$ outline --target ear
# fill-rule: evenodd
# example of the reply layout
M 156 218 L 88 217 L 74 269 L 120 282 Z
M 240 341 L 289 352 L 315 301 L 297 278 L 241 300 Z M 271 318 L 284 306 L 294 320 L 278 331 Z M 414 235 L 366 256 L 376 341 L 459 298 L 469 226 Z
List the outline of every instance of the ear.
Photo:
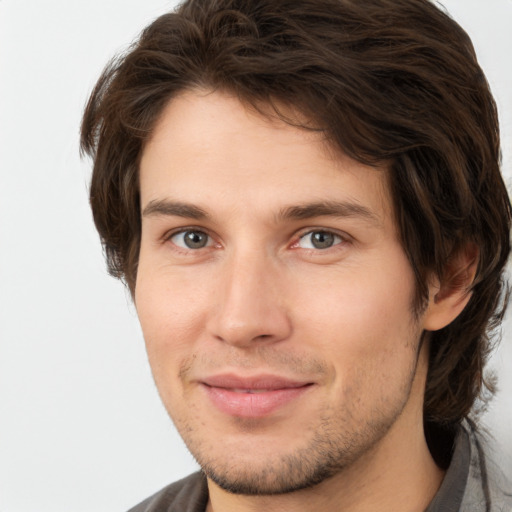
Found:
M 471 286 L 474 280 L 478 263 L 478 248 L 474 243 L 469 243 L 461 249 L 453 253 L 445 266 L 442 279 L 437 276 L 433 278 L 429 288 L 429 299 L 428 306 L 423 316 L 423 329 L 430 331 L 435 331 L 443 328 L 450 324 L 463 310 L 471 298 Z

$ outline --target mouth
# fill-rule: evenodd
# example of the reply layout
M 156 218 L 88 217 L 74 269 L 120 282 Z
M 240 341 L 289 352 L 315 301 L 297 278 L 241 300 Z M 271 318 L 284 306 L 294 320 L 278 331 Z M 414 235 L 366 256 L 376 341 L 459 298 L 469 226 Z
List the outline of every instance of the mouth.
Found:
M 231 389 L 232 392 L 237 393 L 257 394 L 262 393 L 276 391 L 275 389 Z
M 221 412 L 230 416 L 249 418 L 257 418 L 267 416 L 290 405 L 297 400 L 313 386 L 313 382 L 296 381 L 273 375 L 263 375 L 247 378 L 234 375 L 218 375 L 203 379 L 200 383 L 214 406 Z

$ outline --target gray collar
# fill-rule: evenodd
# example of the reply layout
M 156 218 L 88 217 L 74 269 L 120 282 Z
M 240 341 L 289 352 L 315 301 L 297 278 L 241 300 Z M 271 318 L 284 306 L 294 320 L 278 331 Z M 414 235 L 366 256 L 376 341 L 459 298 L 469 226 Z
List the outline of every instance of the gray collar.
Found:
M 444 479 L 438 492 L 425 512 L 512 512 L 512 484 L 508 482 L 500 470 L 489 455 L 490 449 L 488 443 L 481 433 L 477 431 L 476 425 L 470 420 L 463 420 L 456 436 L 452 458 Z

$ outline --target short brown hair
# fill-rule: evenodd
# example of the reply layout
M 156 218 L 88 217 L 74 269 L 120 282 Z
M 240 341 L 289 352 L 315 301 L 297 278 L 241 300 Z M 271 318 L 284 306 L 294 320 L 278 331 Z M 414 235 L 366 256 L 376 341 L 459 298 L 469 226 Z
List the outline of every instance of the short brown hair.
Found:
M 337 147 L 356 160 L 371 165 L 384 162 L 389 163 L 391 191 L 403 246 L 417 278 L 416 307 L 425 302 L 428 278 L 433 272 L 442 279 L 449 258 L 469 244 L 478 247 L 478 266 L 469 304 L 458 318 L 447 327 L 432 334 L 424 410 L 426 422 L 452 427 L 468 414 L 476 398 L 486 389 L 482 371 L 491 345 L 491 334 L 499 324 L 505 307 L 503 269 L 508 256 L 511 206 L 500 172 L 499 130 L 495 104 L 467 33 L 444 12 L 426 0 L 188 0 L 174 12 L 162 16 L 145 29 L 134 46 L 105 69 L 90 98 L 83 118 L 81 148 L 95 159 L 90 194 L 95 222 L 105 248 L 110 273 L 125 280 L 133 294 L 135 287 L 141 228 L 138 181 L 138 166 L 145 143 L 165 105 L 180 91 L 197 87 L 224 90 L 253 105 L 289 105 L 300 111 Z

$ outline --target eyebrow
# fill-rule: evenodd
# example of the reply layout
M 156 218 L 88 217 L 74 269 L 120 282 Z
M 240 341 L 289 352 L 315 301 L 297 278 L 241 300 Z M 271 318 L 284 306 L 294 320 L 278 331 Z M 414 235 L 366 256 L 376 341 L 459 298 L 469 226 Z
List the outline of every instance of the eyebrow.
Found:
M 208 218 L 206 211 L 199 207 L 188 203 L 179 202 L 167 200 L 151 200 L 145 207 L 142 212 L 142 217 L 157 216 L 175 216 L 199 220 Z
M 276 221 L 289 220 L 303 220 L 316 217 L 328 216 L 344 218 L 351 217 L 351 218 L 358 217 L 376 224 L 380 224 L 380 219 L 373 211 L 362 205 L 357 203 L 344 201 L 340 202 L 336 201 L 321 201 L 317 202 L 288 206 L 281 209 L 276 216 Z M 146 205 L 142 212 L 142 217 L 159 216 L 175 216 L 199 220 L 203 220 L 210 217 L 205 210 L 193 204 L 162 199 L 160 200 L 152 200 Z
M 381 221 L 378 215 L 368 208 L 358 203 L 344 201 L 340 202 L 336 201 L 319 201 L 321 202 L 308 203 L 300 205 L 291 206 L 283 208 L 277 215 L 278 220 L 285 220 L 289 219 L 298 220 L 302 220 L 317 217 L 328 216 L 344 218 L 349 217 L 361 218 L 376 224 L 379 224 Z

